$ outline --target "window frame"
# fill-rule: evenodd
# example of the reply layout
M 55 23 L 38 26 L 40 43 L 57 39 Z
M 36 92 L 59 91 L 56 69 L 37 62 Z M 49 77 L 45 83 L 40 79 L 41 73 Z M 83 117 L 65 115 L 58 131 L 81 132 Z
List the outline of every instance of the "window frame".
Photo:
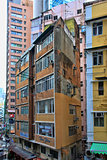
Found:
M 103 65 L 103 51 L 98 51 L 100 52 L 93 52 L 93 66 L 102 65 Z
M 100 81 L 99 83 L 98 81 L 98 94 L 99 96 L 103 96 L 104 94 L 104 81 Z M 101 85 L 102 82 L 102 87 Z
M 101 21 L 99 22 L 93 23 L 93 36 L 95 36 L 102 35 L 103 33 L 103 21 Z M 99 33 L 99 29 L 101 26 L 101 31 L 102 29 L 101 34 Z M 94 33 L 94 31 L 96 28 L 96 33 Z M 101 23 L 102 23 L 101 25 L 97 25 Z M 96 25 L 96 26 L 95 27 L 95 25 Z
M 94 113 L 94 127 L 104 127 L 104 112 L 96 112 L 96 113 Z M 98 116 L 98 114 L 101 114 L 101 116 Z M 102 119 L 102 122 L 101 122 L 101 119 Z M 96 120 L 96 121 L 95 121 Z M 96 124 L 95 124 L 96 123 Z M 102 123 L 102 124 L 101 124 Z

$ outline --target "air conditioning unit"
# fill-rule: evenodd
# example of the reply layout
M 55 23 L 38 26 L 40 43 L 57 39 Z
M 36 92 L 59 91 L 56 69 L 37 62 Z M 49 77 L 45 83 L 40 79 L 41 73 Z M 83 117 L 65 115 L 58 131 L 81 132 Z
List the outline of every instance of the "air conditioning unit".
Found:
M 98 111 L 96 114 L 95 112 L 95 117 L 104 117 L 104 113 L 102 112 L 99 113 Z
M 90 149 L 86 149 L 85 154 L 88 158 L 92 159 L 95 158 L 95 155 L 90 152 Z
M 90 149 L 86 149 L 85 154 L 88 158 L 91 158 L 92 154 L 90 151 Z
M 54 61 L 52 60 L 50 60 L 49 64 L 52 65 L 54 64 Z
M 78 117 L 74 117 L 74 121 L 76 121 L 80 119 Z
M 79 129 L 79 126 L 75 126 L 75 129 Z
M 48 158 L 49 157 L 53 158 L 53 155 L 52 154 L 48 154 Z
M 78 68 L 75 66 L 74 65 L 73 70 L 76 70 Z

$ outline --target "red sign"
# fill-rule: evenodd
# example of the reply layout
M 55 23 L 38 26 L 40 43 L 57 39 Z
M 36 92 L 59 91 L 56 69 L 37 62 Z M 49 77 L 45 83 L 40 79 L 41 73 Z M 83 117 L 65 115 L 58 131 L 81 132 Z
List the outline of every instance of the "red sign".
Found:
M 14 118 L 14 114 L 10 114 L 10 118 Z

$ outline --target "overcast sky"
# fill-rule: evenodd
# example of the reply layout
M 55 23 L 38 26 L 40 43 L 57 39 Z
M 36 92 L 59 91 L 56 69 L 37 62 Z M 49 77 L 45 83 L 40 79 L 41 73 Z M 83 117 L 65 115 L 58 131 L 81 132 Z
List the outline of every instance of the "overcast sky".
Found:
M 5 85 L 6 87 L 6 35 L 7 37 L 6 32 L 7 25 L 6 27 L 7 23 L 7 0 L 0 0 L 0 88 L 4 88 L 5 91 L 6 89 Z

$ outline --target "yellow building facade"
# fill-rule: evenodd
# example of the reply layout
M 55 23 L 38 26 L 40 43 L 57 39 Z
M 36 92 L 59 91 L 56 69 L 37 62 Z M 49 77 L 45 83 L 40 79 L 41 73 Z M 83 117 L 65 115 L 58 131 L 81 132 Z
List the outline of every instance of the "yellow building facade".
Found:
M 91 143 L 91 145 L 96 144 L 102 144 L 102 146 L 105 142 L 107 145 L 107 89 L 106 91 L 107 85 L 107 1 L 102 1 L 104 2 L 97 2 L 86 5 L 86 42 L 87 62 L 87 75 L 86 73 L 87 79 L 87 131 L 88 143 Z M 92 146 L 90 150 L 92 151 Z

